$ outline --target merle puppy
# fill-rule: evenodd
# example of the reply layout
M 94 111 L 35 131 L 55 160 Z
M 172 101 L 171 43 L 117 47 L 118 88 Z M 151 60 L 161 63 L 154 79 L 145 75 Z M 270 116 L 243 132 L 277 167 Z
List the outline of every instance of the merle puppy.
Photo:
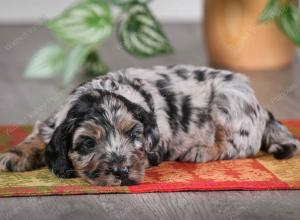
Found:
M 289 158 L 299 151 L 300 144 L 283 125 L 274 118 L 272 114 L 261 107 L 248 83 L 247 79 L 242 75 L 220 70 L 203 67 L 178 65 L 169 67 L 157 66 L 150 69 L 138 69 L 132 68 L 112 73 L 85 83 L 76 88 L 69 96 L 60 110 L 43 122 L 37 122 L 33 131 L 22 143 L 0 156 L 0 171 L 25 171 L 35 169 L 45 165 L 57 176 L 63 178 L 68 178 L 79 176 L 93 184 L 102 185 L 129 185 L 136 184 L 142 181 L 145 167 L 159 164 L 162 160 L 174 160 L 197 163 L 218 160 L 253 157 L 261 150 L 273 154 L 278 159 Z

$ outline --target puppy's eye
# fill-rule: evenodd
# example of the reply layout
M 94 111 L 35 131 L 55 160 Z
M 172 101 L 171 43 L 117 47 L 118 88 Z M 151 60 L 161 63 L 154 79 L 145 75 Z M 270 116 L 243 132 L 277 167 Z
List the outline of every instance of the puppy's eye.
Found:
M 82 147 L 84 147 L 88 149 L 91 149 L 95 147 L 95 140 L 89 137 L 83 137 L 81 143 Z
M 142 126 L 139 124 L 135 124 L 134 126 L 129 129 L 126 133 L 131 141 L 133 141 L 140 138 L 142 134 Z
M 134 141 L 135 140 L 140 136 L 136 133 L 131 133 L 129 136 L 130 139 Z
M 76 150 L 81 154 L 87 154 L 91 152 L 95 147 L 96 141 L 92 138 L 85 136 L 81 136 L 83 137 L 80 137 L 78 141 L 76 143 L 75 150 Z

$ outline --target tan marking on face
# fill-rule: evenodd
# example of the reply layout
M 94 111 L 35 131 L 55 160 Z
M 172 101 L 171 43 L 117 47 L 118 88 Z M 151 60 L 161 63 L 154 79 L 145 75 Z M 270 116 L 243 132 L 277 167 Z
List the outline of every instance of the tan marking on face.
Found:
M 130 169 L 129 175 L 129 179 L 134 180 L 138 183 L 139 183 L 143 180 L 144 176 L 144 171 L 147 164 L 146 154 L 140 151 L 139 151 L 135 153 L 137 154 L 132 155 L 131 160 L 132 163 Z
M 130 130 L 134 125 L 134 121 L 133 117 L 129 114 L 124 114 L 126 115 L 123 115 L 117 120 L 116 125 L 115 124 L 117 130 L 121 133 L 127 130 Z
M 79 135 L 82 135 L 87 136 L 93 138 L 98 142 L 105 133 L 105 131 L 100 125 L 94 124 L 96 123 L 92 121 L 88 121 L 84 123 L 82 127 L 83 128 Z
M 69 156 L 71 159 L 72 157 L 73 165 L 78 175 L 84 179 L 91 184 L 95 185 L 112 186 L 120 186 L 121 184 L 121 180 L 116 178 L 115 176 L 110 173 L 106 174 L 106 170 L 108 169 L 107 165 L 104 160 L 96 162 L 94 161 L 90 162 L 86 165 L 82 167 L 82 162 L 78 161 L 76 155 L 71 153 Z M 101 167 L 101 170 L 99 170 L 99 177 L 92 179 L 87 177 L 85 173 L 90 172 L 96 169 L 98 168 L 96 167 Z

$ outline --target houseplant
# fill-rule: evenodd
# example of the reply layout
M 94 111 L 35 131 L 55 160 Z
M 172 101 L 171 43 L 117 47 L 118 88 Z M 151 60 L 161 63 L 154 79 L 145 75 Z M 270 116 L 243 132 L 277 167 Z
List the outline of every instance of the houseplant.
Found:
M 260 18 L 260 21 L 263 22 L 275 21 L 278 27 L 292 40 L 294 44 L 300 47 L 300 12 L 298 6 L 297 8 L 298 3 L 297 0 L 269 0 Z
M 299 46 L 299 42 L 300 14 L 295 1 L 271 0 L 205 0 L 205 7 L 204 32 L 208 51 L 212 64 L 224 68 L 239 70 L 271 70 L 281 68 L 290 64 L 294 58 L 295 50 L 295 44 Z
M 46 25 L 51 31 L 57 39 L 57 43 L 51 43 L 37 52 L 33 57 L 25 72 L 25 76 L 29 78 L 47 78 L 62 73 L 64 78 L 63 83 L 67 84 L 78 71 L 83 69 L 88 73 L 95 75 L 105 74 L 107 70 L 106 64 L 102 61 L 100 55 L 97 50 L 101 44 L 111 33 L 114 24 L 116 24 L 118 41 L 126 51 L 133 56 L 142 57 L 150 57 L 164 54 L 172 52 L 172 48 L 160 25 L 154 17 L 147 6 L 148 0 L 79 0 L 78 2 L 65 10 L 58 16 L 46 22 Z M 111 7 L 118 7 L 120 14 L 116 20 L 113 19 Z

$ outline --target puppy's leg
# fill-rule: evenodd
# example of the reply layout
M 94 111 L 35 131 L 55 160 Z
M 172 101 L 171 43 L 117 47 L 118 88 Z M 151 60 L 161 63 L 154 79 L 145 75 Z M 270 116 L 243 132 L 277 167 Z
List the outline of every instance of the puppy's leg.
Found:
M 45 164 L 44 154 L 45 150 L 45 142 L 43 138 L 40 133 L 40 129 L 41 123 L 37 122 L 34 127 L 32 133 L 28 136 L 19 144 L 15 147 L 0 155 L 0 171 L 26 171 L 35 169 L 44 166 Z
M 148 152 L 147 154 L 148 162 L 146 168 L 148 167 L 155 166 L 159 165 L 163 160 L 163 156 L 161 155 L 159 151 L 151 151 L 153 152 Z
M 163 141 L 161 140 L 157 146 L 154 149 L 149 152 L 147 152 L 148 164 L 148 166 L 156 166 L 160 164 L 163 161 L 168 159 L 170 153 L 169 152 L 169 141 Z
M 196 146 L 193 146 L 188 149 L 176 158 L 172 157 L 172 147 L 168 141 L 163 141 L 152 151 L 148 153 L 148 158 L 149 164 L 150 166 L 154 166 L 159 165 L 162 161 L 169 160 L 175 160 L 185 162 L 196 162 L 194 163 L 213 161 L 213 160 L 224 159 L 226 156 L 226 148 L 227 148 L 231 147 L 231 143 L 224 140 L 217 140 L 213 145 L 209 146 L 203 144 L 203 145 L 200 144 Z
M 223 146 L 217 146 L 219 145 L 211 146 L 200 146 L 202 145 L 198 146 L 192 147 L 181 155 L 180 156 L 178 159 L 178 161 L 187 162 L 200 163 L 204 163 L 210 161 L 214 161 L 220 159 L 223 152 Z
M 286 127 L 276 120 L 273 115 L 269 111 L 267 118 L 266 127 L 264 132 L 262 141 L 261 150 L 270 153 L 272 153 L 276 159 L 284 159 L 289 158 L 293 156 L 297 153 L 299 152 L 300 146 L 300 142 L 296 139 L 291 134 Z

